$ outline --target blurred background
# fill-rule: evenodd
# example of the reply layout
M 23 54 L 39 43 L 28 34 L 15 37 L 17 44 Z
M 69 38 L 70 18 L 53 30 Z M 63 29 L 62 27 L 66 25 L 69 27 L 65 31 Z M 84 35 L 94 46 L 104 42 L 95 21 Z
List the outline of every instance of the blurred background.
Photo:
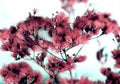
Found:
M 75 9 L 74 13 L 70 14 L 68 14 L 65 10 L 61 9 L 62 4 L 61 4 L 60 0 L 0 0 L 0 29 L 8 28 L 12 25 L 15 26 L 18 22 L 23 21 L 28 17 L 30 11 L 32 14 L 32 12 L 34 8 L 38 11 L 36 15 L 47 17 L 52 17 L 53 12 L 54 14 L 58 11 L 59 12 L 63 12 L 67 15 L 70 16 L 70 21 L 73 22 L 76 16 L 80 16 L 84 14 L 85 13 L 87 9 L 91 9 L 95 10 L 99 12 L 106 12 L 111 14 L 111 19 L 113 19 L 117 20 L 118 24 L 120 24 L 120 13 L 119 8 L 120 4 L 120 0 L 88 0 L 88 3 L 78 3 L 74 4 L 73 8 Z M 116 48 L 116 44 L 112 41 L 112 38 L 114 38 L 112 34 L 108 34 L 110 35 L 105 35 L 99 38 L 92 40 L 89 41 L 84 47 L 81 52 L 81 54 L 87 55 L 87 59 L 85 62 L 75 65 L 77 66 L 76 70 L 73 70 L 73 77 L 76 78 L 80 78 L 81 76 L 85 76 L 89 77 L 90 80 L 100 80 L 104 81 L 105 79 L 106 78 L 102 75 L 101 75 L 99 71 L 101 67 L 110 67 L 114 70 L 112 71 L 117 71 L 119 70 L 113 67 L 115 66 L 113 66 L 115 62 L 114 61 L 111 57 L 111 54 L 109 54 L 108 61 L 103 65 L 99 62 L 97 61 L 96 57 L 96 53 L 99 49 L 103 47 L 107 47 L 104 52 L 104 54 L 108 53 L 115 48 Z M 2 66 L 8 64 L 12 62 L 14 62 L 14 60 L 11 56 L 10 58 L 11 53 L 10 52 L 6 52 L 0 51 L 0 68 L 2 68 Z M 28 61 L 28 62 L 34 69 L 39 70 L 41 71 L 44 77 L 45 78 L 49 77 L 48 76 L 40 67 L 32 62 Z M 67 52 L 71 54 L 73 53 L 79 49 L 79 46 L 72 49 Z M 68 77 L 69 73 L 65 72 L 64 76 L 63 74 L 61 74 L 65 77 Z M 2 79 L 0 79 L 1 83 L 0 84 L 3 84 Z

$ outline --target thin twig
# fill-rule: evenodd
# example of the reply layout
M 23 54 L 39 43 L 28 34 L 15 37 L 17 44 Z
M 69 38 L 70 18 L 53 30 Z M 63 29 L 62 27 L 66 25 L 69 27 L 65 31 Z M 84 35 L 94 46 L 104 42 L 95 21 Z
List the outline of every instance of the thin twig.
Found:
M 67 51 L 73 47 L 75 46 L 70 46 L 70 47 L 65 50 Z
M 73 81 L 72 71 L 70 70 L 69 70 L 70 76 Z
M 66 53 L 66 50 L 64 49 L 63 51 L 66 58 L 65 60 L 67 63 L 68 57 Z M 72 72 L 73 71 L 69 70 L 70 76 L 72 80 L 71 81 L 73 80 Z
M 79 49 L 77 53 L 75 54 L 74 59 L 76 58 L 76 57 L 82 49 L 84 45 L 84 43 Z
M 45 66 L 41 66 L 46 72 L 46 74 L 47 72 L 49 76 L 50 75 L 48 71 L 46 70 Z M 34 58 L 34 62 L 38 64 L 35 59 Z
M 67 57 L 68 59 L 66 52 L 66 51 L 67 50 L 63 49 L 64 54 L 66 59 L 64 60 L 67 61 Z
M 39 47 L 43 49 L 51 55 L 61 60 L 62 60 L 62 59 L 58 57 L 49 51 L 38 44 Z
M 45 68 L 46 67 L 41 66 L 45 71 L 45 72 L 49 74 L 47 75 L 51 75 L 49 73 Z M 28 58 L 30 58 L 29 61 L 33 61 L 38 64 L 35 59 L 31 59 L 31 57 Z M 26 60 L 28 59 L 23 59 Z
M 63 51 L 66 58 L 65 60 L 67 63 L 68 57 L 66 53 L 66 50 L 64 49 Z M 70 75 L 71 79 L 74 79 L 73 78 L 72 73 L 70 69 L 69 71 Z M 73 80 L 71 80 L 71 81 L 72 81 Z
M 63 60 L 65 60 L 61 52 L 61 51 L 60 49 L 60 54 Z
M 100 34 L 100 35 L 90 39 L 91 40 L 95 39 L 103 35 L 103 33 Z
M 74 45 L 73 45 L 66 49 L 66 51 L 67 51 L 72 48 L 78 45 L 78 44 Z
M 48 53 L 52 55 L 61 60 L 63 60 L 52 53 L 47 50 L 46 50 Z
M 22 58 L 25 60 L 31 60 L 35 59 L 29 56 L 26 57 L 30 57 L 28 58 Z

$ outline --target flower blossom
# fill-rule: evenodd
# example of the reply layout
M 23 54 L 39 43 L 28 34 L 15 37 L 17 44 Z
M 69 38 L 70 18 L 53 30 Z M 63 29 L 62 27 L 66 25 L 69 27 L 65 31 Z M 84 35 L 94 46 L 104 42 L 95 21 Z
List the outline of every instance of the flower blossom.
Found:
M 102 67 L 101 72 L 104 76 L 106 76 L 107 79 L 106 80 L 105 84 L 119 84 L 120 82 L 120 75 L 118 73 L 112 72 L 110 68 L 103 68 Z
M 113 56 L 113 60 L 114 58 L 116 62 L 115 66 L 116 68 L 120 68 L 120 50 L 118 49 L 112 51 Z
M 19 62 L 21 63 L 12 63 L 3 67 L 0 71 L 0 73 L 3 78 L 5 83 L 9 83 L 22 84 L 29 84 L 27 83 L 34 84 L 41 84 L 42 82 L 42 75 L 40 74 L 41 73 L 33 70 L 32 69 L 28 64 L 24 62 Z

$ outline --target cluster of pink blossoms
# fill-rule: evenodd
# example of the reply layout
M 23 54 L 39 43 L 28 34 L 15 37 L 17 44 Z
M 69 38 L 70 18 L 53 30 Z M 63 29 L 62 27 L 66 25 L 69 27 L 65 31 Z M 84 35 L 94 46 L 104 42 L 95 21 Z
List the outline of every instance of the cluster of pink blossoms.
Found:
M 9 84 L 7 83 L 12 84 L 41 84 L 42 82 L 42 76 L 38 71 L 34 71 L 28 64 L 24 62 L 19 62 L 21 63 L 12 63 L 3 67 L 4 68 L 0 70 L 0 73 L 2 77 L 3 77 L 6 84 Z
M 112 72 L 110 68 L 103 68 L 101 69 L 101 73 L 107 78 L 105 82 L 97 81 L 90 81 L 87 77 L 83 77 L 79 79 L 76 79 L 72 77 L 72 72 L 71 70 L 75 69 L 75 64 L 83 62 L 87 60 L 86 56 L 82 55 L 78 55 L 83 46 L 78 50 L 78 52 L 70 56 L 67 52 L 68 51 L 74 47 L 79 45 L 83 45 L 87 43 L 90 40 L 95 38 L 92 36 L 97 36 L 96 38 L 100 36 L 105 34 L 112 33 L 114 34 L 118 43 L 119 43 L 119 27 L 116 21 L 109 18 L 110 14 L 106 13 L 101 13 L 89 10 L 82 16 L 80 17 L 81 16 L 76 17 L 74 22 L 70 24 L 69 17 L 67 16 L 63 13 L 58 13 L 54 16 L 52 18 L 39 16 L 36 16 L 36 10 L 34 10 L 33 15 L 29 12 L 29 16 L 25 21 L 19 22 L 16 26 L 12 26 L 8 29 L 6 29 L 0 30 L 0 41 L 4 42 L 3 43 L 2 46 L 2 50 L 12 52 L 12 57 L 14 57 L 16 61 L 17 60 L 29 58 L 28 60 L 32 60 L 45 70 L 48 75 L 49 75 L 49 79 L 46 80 L 46 84 L 119 84 L 120 82 L 120 75 L 117 73 Z M 1 75 L 6 83 L 25 84 L 41 84 L 43 79 L 41 74 L 39 73 L 41 72 L 33 71 L 32 69 L 29 65 L 24 62 L 19 62 L 21 63 L 12 63 L 8 65 L 3 67 L 0 72 Z M 113 58 L 116 62 L 115 66 L 116 68 L 120 68 L 120 52 L 119 48 L 117 49 L 112 51 Z M 64 71 L 69 71 L 71 79 L 59 77 L 59 73 L 66 72 Z M 42 30 L 46 31 L 48 35 L 51 40 L 48 40 L 39 35 L 39 31 L 40 31 Z M 73 2 L 80 1 L 86 2 L 88 0 L 68 0 L 69 4 L 64 7 L 66 8 L 70 6 L 71 7 L 73 3 Z M 100 61 L 103 56 L 102 55 L 102 51 L 104 50 L 100 50 L 97 54 L 97 59 Z M 30 50 L 31 50 L 35 53 L 36 51 L 39 52 L 36 56 L 31 57 L 31 53 Z M 55 53 L 48 51 L 51 49 L 57 53 L 59 55 L 53 54 Z M 47 63 L 45 63 L 45 59 L 47 59 Z M 64 2 L 64 0 L 61 1 Z
M 119 84 L 120 82 L 120 77 L 119 73 L 112 72 L 110 68 L 102 68 L 101 71 L 101 73 L 107 77 L 105 84 Z
M 115 49 L 117 50 L 112 51 L 113 56 L 113 60 L 114 58 L 116 62 L 115 67 L 120 68 L 120 49 Z
M 70 13 L 74 12 L 73 5 L 76 3 L 81 3 L 79 2 L 87 3 L 89 1 L 87 0 L 61 0 L 62 4 L 62 8 L 68 12 L 69 13 Z
M 74 79 L 60 78 L 59 76 L 59 84 L 105 84 L 103 82 L 99 81 L 95 82 L 91 81 L 86 77 L 83 77 L 79 79 Z M 47 79 L 46 84 L 54 84 L 54 83 L 53 79 Z

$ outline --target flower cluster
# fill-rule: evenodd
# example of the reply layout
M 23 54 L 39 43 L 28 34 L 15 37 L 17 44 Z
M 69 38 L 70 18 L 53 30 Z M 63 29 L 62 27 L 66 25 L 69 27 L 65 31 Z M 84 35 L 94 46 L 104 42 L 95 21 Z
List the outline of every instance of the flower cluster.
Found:
M 46 52 L 42 52 L 40 56 L 39 53 L 37 57 L 36 55 L 36 61 L 39 65 L 43 66 L 44 60 L 47 55 L 47 53 Z
M 58 83 L 61 84 L 104 84 L 104 82 L 98 81 L 92 81 L 90 80 L 86 77 L 82 77 L 79 79 L 71 79 L 63 78 L 59 77 L 59 79 Z M 53 84 L 55 82 L 51 79 L 47 79 L 46 84 Z
M 12 52 L 12 56 L 17 60 L 19 60 L 26 57 L 31 58 L 27 60 L 32 60 L 45 70 L 48 75 L 49 75 L 49 79 L 47 79 L 46 84 L 103 84 L 105 83 L 100 81 L 95 82 L 91 81 L 86 77 L 81 77 L 83 78 L 77 79 L 73 78 L 71 70 L 76 68 L 75 67 L 75 63 L 80 63 L 86 60 L 86 56 L 82 55 L 81 54 L 80 52 L 84 44 L 86 44 L 89 40 L 93 39 L 92 37 L 97 35 L 98 37 L 105 34 L 112 33 L 115 35 L 117 41 L 120 42 L 119 29 L 120 28 L 115 20 L 111 20 L 110 18 L 110 14 L 106 13 L 102 13 L 96 12 L 92 10 L 88 10 L 83 16 L 80 16 L 76 17 L 73 23 L 70 23 L 70 21 L 69 16 L 68 16 L 63 13 L 62 12 L 58 13 L 51 18 L 47 17 L 37 16 L 35 15 L 37 11 L 34 8 L 33 15 L 30 12 L 28 17 L 25 21 L 19 22 L 16 26 L 12 26 L 8 29 L 6 29 L 0 30 L 0 39 L 3 43 L 1 48 L 5 51 L 9 51 Z M 19 62 L 21 63 L 12 63 L 5 66 L 0 70 L 0 73 L 6 83 L 25 84 L 41 84 L 42 82 L 42 76 L 38 71 L 34 71 L 28 64 L 24 62 Z M 106 83 L 105 84 L 119 84 L 120 82 L 120 77 L 117 73 L 112 72 L 110 68 L 102 68 L 101 71 L 102 74 L 107 77 Z M 63 8 L 69 12 L 73 11 L 72 7 L 75 2 L 87 2 L 87 0 L 68 0 L 67 1 L 66 5 L 63 4 Z M 116 62 L 115 67 L 120 68 L 120 49 L 112 50 L 113 58 Z M 74 47 L 78 46 L 78 45 L 82 46 L 77 52 L 70 56 L 71 55 L 67 52 Z M 67 71 L 70 73 L 70 79 L 59 77 L 59 73 Z M 102 62 L 103 52 L 104 48 L 100 49 L 97 53 L 97 57 L 98 61 Z M 40 33 L 40 32 L 44 30 L 46 32 L 50 40 L 46 39 L 48 38 L 43 38 L 44 34 Z M 33 58 L 31 56 L 31 49 L 34 53 L 38 52 L 37 56 L 34 54 Z M 64 3 L 66 0 L 60 0 Z M 50 48 L 52 51 L 56 51 L 54 52 L 50 52 Z
M 81 3 L 79 2 L 87 3 L 89 1 L 87 0 L 61 0 L 62 4 L 62 8 L 68 12 L 69 13 L 70 13 L 74 12 L 73 5 L 77 2 Z
M 92 37 L 90 36 L 96 35 L 101 31 L 103 32 L 100 34 L 107 34 L 111 32 L 116 33 L 114 34 L 118 33 L 116 32 L 119 28 L 119 27 L 116 21 L 112 20 L 109 18 L 110 14 L 104 13 L 105 14 L 99 13 L 97 13 L 93 11 L 89 11 L 89 9 L 85 14 L 85 15 L 80 17 L 78 16 L 75 21 L 74 23 L 74 27 L 75 29 L 79 29 L 79 30 L 83 32 L 81 33 L 86 33 L 84 34 L 88 36 L 86 37 Z
M 107 77 L 106 82 L 105 84 L 119 84 L 120 82 L 120 77 L 119 73 L 112 72 L 110 68 L 102 68 L 101 71 L 102 74 Z
M 16 27 L 11 26 L 10 29 L 11 30 L 4 30 L 0 31 L 4 34 L 1 34 L 1 40 L 4 42 L 2 46 L 2 49 L 6 51 L 10 51 L 13 52 L 13 57 L 17 58 L 17 55 L 21 55 L 19 56 L 24 57 L 26 55 L 30 55 L 28 51 L 28 47 L 26 43 L 24 42 L 25 41 L 16 36 L 17 31 L 18 31 Z
M 69 71 L 75 69 L 75 63 L 80 62 L 82 62 L 86 60 L 86 56 L 79 56 L 75 58 L 72 58 L 68 56 L 67 59 L 62 60 L 54 57 L 55 56 L 50 56 L 49 60 L 48 58 L 48 64 L 47 62 L 46 68 L 47 68 L 49 72 L 51 77 L 53 77 L 57 74 L 55 73 L 60 73 L 65 71 Z
M 56 71 L 61 72 L 68 70 L 74 69 L 74 65 L 75 66 L 72 62 L 68 61 L 66 62 L 62 60 L 60 60 L 56 58 L 53 56 L 51 56 L 48 61 L 47 67 L 49 71 L 50 70 L 52 72 Z
M 21 62 L 19 63 L 12 63 L 8 65 L 5 65 L 0 71 L 1 76 L 4 78 L 4 82 L 6 83 L 10 83 L 11 84 L 11 83 L 18 84 L 41 84 L 42 82 L 42 75 L 39 73 L 41 72 L 35 71 L 25 62 Z
M 76 18 L 73 24 L 73 26 L 70 26 L 69 17 L 67 16 L 63 13 L 58 13 L 55 17 L 51 18 L 46 17 L 46 18 L 35 16 L 29 15 L 29 16 L 26 21 L 21 22 L 17 24 L 17 27 L 11 26 L 10 29 L 1 30 L 0 33 L 0 37 L 3 42 L 2 49 L 4 50 L 13 52 L 13 57 L 15 57 L 16 59 L 17 55 L 18 55 L 23 58 L 24 57 L 27 55 L 28 56 L 30 55 L 29 51 L 29 47 L 30 48 L 35 51 L 37 49 L 44 50 L 50 48 L 56 50 L 60 50 L 65 48 L 69 48 L 77 45 L 80 44 L 86 43 L 93 35 L 97 35 L 100 31 L 101 29 L 102 33 L 100 34 L 106 34 L 110 32 L 112 32 L 116 33 L 117 29 L 119 29 L 117 23 L 109 18 L 109 14 L 106 14 L 96 13 L 93 11 L 87 11 L 87 12 L 84 16 Z M 48 31 L 48 34 L 52 40 L 52 42 L 47 40 L 41 39 L 43 38 L 38 35 L 38 31 L 42 28 L 47 31 Z
M 120 68 L 120 49 L 117 49 L 112 51 L 113 56 L 113 60 L 114 58 L 116 62 L 115 67 Z

